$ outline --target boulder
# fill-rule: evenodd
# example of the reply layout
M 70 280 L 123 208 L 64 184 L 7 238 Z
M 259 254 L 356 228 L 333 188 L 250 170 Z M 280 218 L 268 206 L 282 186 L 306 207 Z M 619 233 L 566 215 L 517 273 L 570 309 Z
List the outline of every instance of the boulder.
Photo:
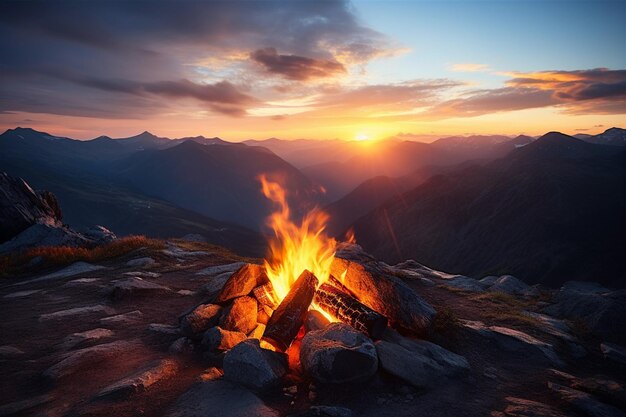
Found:
M 138 277 L 132 277 L 120 280 L 114 283 L 110 291 L 111 297 L 115 300 L 124 299 L 122 298 L 140 297 L 150 295 L 162 294 L 172 292 L 169 288 Z
M 31 226 L 39 222 L 54 224 L 60 224 L 62 217 L 58 202 L 52 193 L 47 192 L 36 193 L 23 179 L 11 176 L 4 172 L 0 172 L 0 243 L 5 242 L 13 238 Z
M 626 316 L 626 290 L 622 290 L 605 292 L 596 286 L 575 286 L 571 284 L 561 288 L 553 297 L 553 304 L 544 308 L 543 312 L 555 317 L 583 322 L 590 333 L 602 337 L 606 340 L 618 342 L 623 339 L 624 329 L 622 318 Z
M 436 310 L 414 292 L 415 291 L 400 279 L 392 275 L 385 273 L 386 269 L 371 259 L 367 254 L 352 250 L 348 253 L 344 248 L 344 252 L 338 252 L 331 266 L 331 274 L 336 277 L 343 277 L 342 283 L 364 304 L 388 318 L 392 326 L 416 334 L 422 334 L 427 333 L 436 314 Z M 367 264 L 363 264 L 340 257 L 342 253 L 355 259 L 367 260 Z
M 468 277 L 463 276 L 459 276 L 445 281 L 445 285 L 465 291 L 472 292 L 483 292 L 486 286 L 475 279 Z
M 554 318 L 544 314 L 526 311 L 524 311 L 523 314 L 536 320 L 540 323 L 540 330 L 561 340 L 574 358 L 581 358 L 587 355 L 586 349 L 580 345 L 575 337 L 571 334 L 570 327 L 562 320 Z
M 99 245 L 109 243 L 117 239 L 117 236 L 111 231 L 103 226 L 99 225 L 96 225 L 89 228 L 81 230 L 82 235 L 93 242 L 95 244 Z
M 279 417 L 279 413 L 265 405 L 256 395 L 244 387 L 222 379 L 210 381 L 196 384 L 179 398 L 164 416 L 169 417 Z
M 359 381 L 363 381 L 374 375 L 378 368 L 378 359 L 373 341 L 364 334 L 343 323 L 333 323 L 322 329 L 308 332 L 303 338 L 300 353 L 300 360 L 304 370 L 317 381 L 327 383 L 339 383 Z
M 226 308 L 220 320 L 220 325 L 223 329 L 241 332 L 247 334 L 255 328 L 257 324 L 257 303 L 254 298 L 247 296 L 236 298 L 231 305 Z
M 165 335 L 180 335 L 181 332 L 179 327 L 177 326 L 167 324 L 157 323 L 151 323 L 147 326 L 147 330 L 154 333 Z
M 106 387 L 97 394 L 97 397 L 116 398 L 125 398 L 133 394 L 146 391 L 151 386 L 160 381 L 173 377 L 178 371 L 179 366 L 177 362 L 165 359 L 155 362 L 125 378 Z
M 133 267 L 149 267 L 155 264 L 156 262 L 153 258 L 149 257 L 141 257 L 143 258 L 138 258 L 131 260 L 126 263 L 126 266 Z
M 475 321 L 461 320 L 461 324 L 464 329 L 469 332 L 494 341 L 501 349 L 517 354 L 527 360 L 533 359 L 553 366 L 562 367 L 564 364 L 554 350 L 552 345 L 535 338 L 523 332 L 516 330 L 499 326 L 487 326 L 483 323 L 479 321 Z
M 216 302 L 221 303 L 232 299 L 250 294 L 255 287 L 262 285 L 268 281 L 264 266 L 255 264 L 245 264 L 230 276 L 224 285 L 221 291 L 216 298 Z
M 515 277 L 511 275 L 503 275 L 498 278 L 488 289 L 489 291 L 494 292 L 501 292 L 509 294 L 523 294 L 531 290 L 531 287 L 522 281 Z
M 62 360 L 46 370 L 43 374 L 46 377 L 55 380 L 65 377 L 74 373 L 80 369 L 87 368 L 93 369 L 94 365 L 103 361 L 128 354 L 128 353 L 141 347 L 141 343 L 137 340 L 129 341 L 118 341 L 94 346 L 78 350 L 72 351 L 64 355 Z
M 569 404 L 574 409 L 585 415 L 596 417 L 624 417 L 626 414 L 615 407 L 602 403 L 589 394 L 578 390 L 550 382 L 548 382 L 548 388 L 554 392 L 561 400 Z
M 115 312 L 114 308 L 99 304 L 94 305 L 79 307 L 43 314 L 39 317 L 39 321 L 41 322 L 53 320 L 59 320 L 66 319 L 72 317 L 82 316 L 96 314 L 114 314 Z
M 376 346 L 381 368 L 390 373 L 419 388 L 431 388 L 450 378 L 465 374 L 470 370 L 469 364 L 464 357 L 451 352 L 435 344 L 426 341 L 406 338 L 392 331 L 385 334 L 384 340 L 376 341 Z
M 205 382 L 215 380 L 221 378 L 223 375 L 223 371 L 216 367 L 210 367 L 205 370 L 198 376 L 198 380 L 201 382 Z
M 247 264 L 244 262 L 237 262 L 229 264 L 217 265 L 208 267 L 196 272 L 196 275 L 202 275 L 213 276 L 220 275 L 224 273 L 229 273 L 228 277 L 229 276 L 236 271 L 242 267 Z
M 181 318 L 180 323 L 181 332 L 190 337 L 195 337 L 199 334 L 216 325 L 219 320 L 220 315 L 222 311 L 222 307 L 215 304 L 201 304 L 188 314 Z
M 186 355 L 192 353 L 194 349 L 194 346 L 190 339 L 186 337 L 180 337 L 173 342 L 169 347 L 168 351 L 173 354 L 180 355 Z
M 105 269 L 105 267 L 99 265 L 95 265 L 85 262 L 80 261 L 72 264 L 58 271 L 48 274 L 42 276 L 37 278 L 21 281 L 15 284 L 16 286 L 29 284 L 33 283 L 53 280 L 60 279 L 73 276 L 95 271 Z
M 287 372 L 288 366 L 287 358 L 285 354 L 264 349 L 260 347 L 259 339 L 249 339 L 240 343 L 226 353 L 223 361 L 224 377 L 229 380 L 239 383 L 253 389 L 264 390 L 278 385 L 281 378 Z
M 65 349 L 72 349 L 81 345 L 89 342 L 96 341 L 113 337 L 114 332 L 110 330 L 101 328 L 97 328 L 87 331 L 78 333 L 74 333 L 68 336 L 63 340 L 62 344 Z
M 239 332 L 225 330 L 219 327 L 213 327 L 206 331 L 202 340 L 202 345 L 211 351 L 224 351 L 232 348 L 247 338 L 246 334 Z

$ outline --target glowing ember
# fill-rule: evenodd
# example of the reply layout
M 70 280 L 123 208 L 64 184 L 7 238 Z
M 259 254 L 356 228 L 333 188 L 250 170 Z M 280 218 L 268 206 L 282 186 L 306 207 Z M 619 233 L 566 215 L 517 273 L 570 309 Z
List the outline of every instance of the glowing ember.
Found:
M 270 260 L 265 261 L 266 272 L 272 284 L 278 304 L 282 301 L 288 293 L 291 287 L 304 270 L 310 270 L 317 278 L 320 285 L 328 280 L 337 242 L 323 232 L 329 217 L 325 212 L 316 208 L 307 213 L 299 225 L 293 222 L 290 218 L 291 214 L 286 198 L 286 191 L 279 183 L 269 180 L 264 174 L 260 178 L 263 194 L 278 206 L 278 210 L 271 214 L 267 222 L 274 232 L 275 236 L 270 242 Z

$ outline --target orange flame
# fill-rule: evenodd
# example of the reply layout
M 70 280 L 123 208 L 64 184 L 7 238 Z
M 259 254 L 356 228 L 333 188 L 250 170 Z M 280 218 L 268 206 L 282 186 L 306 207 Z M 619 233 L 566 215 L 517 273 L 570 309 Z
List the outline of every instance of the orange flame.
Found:
M 331 264 L 334 258 L 336 246 L 336 241 L 324 232 L 329 216 L 321 210 L 316 208 L 307 213 L 299 225 L 294 223 L 291 219 L 290 209 L 286 199 L 287 195 L 285 189 L 277 182 L 269 180 L 265 175 L 261 175 L 259 179 L 262 185 L 263 194 L 280 208 L 268 217 L 268 225 L 273 229 L 275 236 L 270 242 L 270 261 L 265 260 L 266 271 L 270 280 L 279 303 L 283 300 L 296 280 L 304 270 L 308 270 L 315 274 L 321 284 L 329 278 Z

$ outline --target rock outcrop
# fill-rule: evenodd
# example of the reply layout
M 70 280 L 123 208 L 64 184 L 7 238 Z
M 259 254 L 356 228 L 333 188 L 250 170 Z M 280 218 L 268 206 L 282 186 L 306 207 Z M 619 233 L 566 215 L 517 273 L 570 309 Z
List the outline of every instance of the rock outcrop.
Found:
M 78 232 L 63 224 L 61 208 L 57 199 L 51 192 L 45 191 L 36 192 L 23 179 L 11 176 L 6 173 L 0 173 L 0 254 L 40 246 L 72 246 L 95 245 L 109 242 L 116 238 L 112 232 L 101 226 L 96 226 L 82 232 Z

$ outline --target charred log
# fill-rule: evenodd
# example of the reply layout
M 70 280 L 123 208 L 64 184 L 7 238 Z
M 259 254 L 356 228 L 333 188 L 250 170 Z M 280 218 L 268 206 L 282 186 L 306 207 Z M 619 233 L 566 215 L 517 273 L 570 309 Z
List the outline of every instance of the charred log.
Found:
M 317 306 L 338 319 L 367 334 L 374 339 L 379 339 L 385 331 L 387 324 L 387 318 L 366 306 L 350 295 L 331 285 L 324 282 L 316 292 L 314 299 Z
M 314 297 L 318 281 L 314 274 L 305 269 L 296 281 L 285 298 L 279 305 L 272 315 L 268 323 L 262 339 L 284 352 L 293 341 L 302 325 L 308 309 Z
M 271 282 L 267 282 L 267 283 L 260 286 L 254 288 L 252 292 L 259 303 L 263 305 L 269 306 L 272 310 L 276 309 L 278 305 L 276 301 L 273 289 Z

